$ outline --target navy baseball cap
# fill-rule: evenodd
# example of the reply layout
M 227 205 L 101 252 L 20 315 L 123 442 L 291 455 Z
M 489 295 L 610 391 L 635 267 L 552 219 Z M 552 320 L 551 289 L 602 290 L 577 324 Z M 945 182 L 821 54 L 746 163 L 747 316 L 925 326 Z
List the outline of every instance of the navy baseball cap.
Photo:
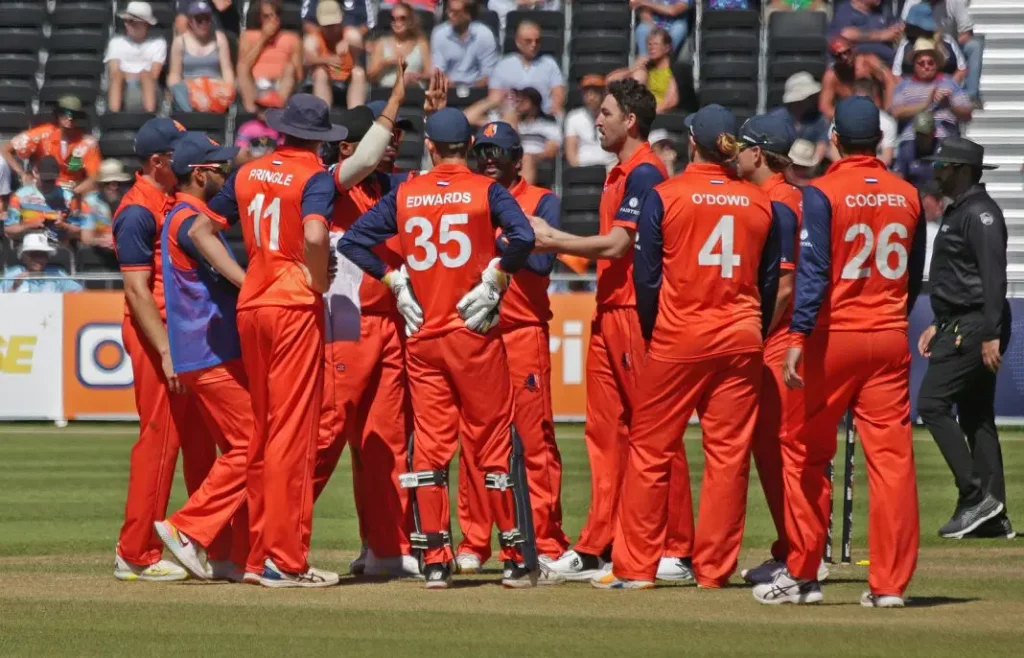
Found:
M 188 132 L 176 142 L 171 158 L 171 169 L 176 175 L 185 176 L 195 165 L 210 164 L 216 164 L 233 161 L 240 148 L 222 146 L 218 144 L 202 132 Z
M 836 106 L 834 117 L 834 130 L 844 142 L 868 142 L 878 140 L 881 135 L 879 110 L 871 99 L 861 96 L 853 96 L 841 100 Z
M 767 151 L 781 155 L 787 155 L 795 138 L 795 133 L 792 126 L 786 117 L 775 114 L 766 114 L 752 117 L 741 126 L 738 138 L 744 145 L 757 146 Z
M 387 104 L 386 101 L 378 100 L 365 104 L 373 113 L 374 120 L 375 119 L 379 118 Z M 399 115 L 396 119 L 395 126 L 404 131 L 415 131 L 415 124 L 407 117 Z
M 436 112 L 427 119 L 425 126 L 426 137 L 434 142 L 456 144 L 469 142 L 472 136 L 472 128 L 463 111 L 449 107 Z
M 477 132 L 474 138 L 474 147 L 488 144 L 497 146 L 502 149 L 509 151 L 517 147 L 521 147 L 521 142 L 520 137 L 516 131 L 509 123 L 499 121 L 486 124 Z
M 353 143 L 357 143 L 362 140 L 374 123 L 374 114 L 368 106 L 358 106 L 344 112 L 340 122 L 348 131 L 344 139 L 340 141 Z
M 137 130 L 133 148 L 138 157 L 147 158 L 155 154 L 164 153 L 169 153 L 173 150 L 176 143 L 184 134 L 184 129 L 176 122 L 169 118 L 157 117 L 147 121 Z
M 706 149 L 713 150 L 717 148 L 718 137 L 723 133 L 735 135 L 737 130 L 736 125 L 736 118 L 730 110 L 718 104 L 711 104 L 704 107 L 688 118 L 690 130 L 695 142 Z

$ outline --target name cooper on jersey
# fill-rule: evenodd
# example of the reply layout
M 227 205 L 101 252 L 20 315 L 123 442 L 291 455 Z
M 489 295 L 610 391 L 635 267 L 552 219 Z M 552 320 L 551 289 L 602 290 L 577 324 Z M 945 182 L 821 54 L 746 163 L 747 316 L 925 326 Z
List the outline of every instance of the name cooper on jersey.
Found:
M 885 206 L 894 207 L 908 207 L 907 201 L 904 195 L 890 193 L 888 194 L 867 194 L 845 195 L 844 200 L 846 206 L 851 208 L 862 207 L 881 207 Z

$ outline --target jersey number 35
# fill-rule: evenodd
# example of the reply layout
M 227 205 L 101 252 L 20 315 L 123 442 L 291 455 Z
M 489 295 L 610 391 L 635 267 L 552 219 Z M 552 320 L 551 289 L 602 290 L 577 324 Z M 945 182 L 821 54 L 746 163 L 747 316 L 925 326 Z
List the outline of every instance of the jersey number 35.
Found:
M 409 268 L 418 271 L 424 271 L 434 266 L 439 261 L 445 267 L 451 269 L 461 267 L 469 261 L 472 251 L 472 244 L 468 235 L 459 226 L 468 224 L 469 218 L 468 213 L 442 214 L 438 227 L 438 234 L 435 241 L 433 224 L 427 218 L 416 216 L 406 220 L 402 231 L 413 236 L 413 246 L 417 249 L 406 256 L 406 262 Z M 454 244 L 454 249 L 448 246 Z

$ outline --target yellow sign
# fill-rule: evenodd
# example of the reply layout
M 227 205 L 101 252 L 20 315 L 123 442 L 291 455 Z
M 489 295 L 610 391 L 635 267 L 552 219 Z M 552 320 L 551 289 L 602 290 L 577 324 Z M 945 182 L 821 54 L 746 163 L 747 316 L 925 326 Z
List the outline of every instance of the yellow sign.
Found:
M 33 350 L 37 341 L 36 336 L 11 336 L 7 338 L 0 337 L 0 373 L 9 374 L 31 374 Z

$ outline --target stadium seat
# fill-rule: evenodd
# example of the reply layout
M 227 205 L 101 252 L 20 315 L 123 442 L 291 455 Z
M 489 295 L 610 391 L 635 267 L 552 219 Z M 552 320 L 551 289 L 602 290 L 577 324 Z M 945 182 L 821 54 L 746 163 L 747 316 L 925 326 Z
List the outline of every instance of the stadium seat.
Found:
M 421 166 L 424 149 L 424 145 L 421 138 L 417 135 L 412 135 L 403 139 L 396 160 L 396 165 L 399 169 L 406 170 L 419 170 Z
M 39 103 L 44 104 L 55 104 L 61 97 L 69 95 L 78 97 L 85 106 L 93 105 L 101 92 L 99 85 L 95 82 L 86 80 L 61 79 L 45 82 L 39 94 Z
M 668 112 L 657 115 L 652 125 L 652 129 L 663 129 L 674 134 L 684 134 L 688 131 L 685 123 L 686 113 L 676 112 Z
M 60 79 L 70 79 L 90 81 L 98 85 L 103 72 L 103 63 L 101 58 L 97 56 L 90 57 L 82 54 L 61 54 L 48 57 L 45 67 L 45 78 L 47 82 Z
M 172 114 L 172 118 L 182 124 L 188 130 L 205 132 L 209 137 L 222 144 L 226 142 L 227 114 L 196 112 L 181 112 Z
M 34 84 L 39 67 L 39 60 L 37 55 L 17 54 L 0 54 L 0 78 L 30 81 Z
M 0 107 L 6 108 L 27 110 L 30 106 L 36 92 L 35 83 L 22 80 L 10 80 L 0 79 Z
M 749 54 L 725 53 L 709 54 L 702 59 L 700 71 L 703 80 L 735 79 L 746 80 L 756 80 L 759 70 L 758 58 L 756 52 Z
M 597 30 L 607 30 L 619 32 L 624 31 L 628 32 L 631 24 L 631 13 L 626 2 L 621 3 L 590 5 L 574 10 L 572 24 L 573 38 L 589 38 L 590 31 Z
M 29 114 L 26 109 L 8 108 L 0 106 L 0 138 L 6 141 L 15 135 L 23 131 L 29 127 Z
M 804 11 L 792 12 L 774 12 L 769 16 L 768 39 L 769 53 L 780 52 L 823 52 L 825 47 L 825 37 L 828 26 L 828 19 L 825 13 Z
M 583 38 L 574 38 L 570 44 L 570 59 L 571 65 L 579 70 L 585 70 L 589 69 L 600 70 L 621 68 L 628 65 L 630 42 L 629 32 L 594 31 Z
M 475 20 L 482 23 L 491 29 L 494 35 L 496 44 L 500 39 L 500 19 L 497 13 L 491 10 L 482 9 Z
M 756 110 L 758 99 L 758 86 L 756 81 L 716 81 L 703 84 L 699 92 L 700 104 L 702 106 L 712 103 L 717 103 L 729 108 L 735 112 L 739 110 L 746 110 L 752 112 Z
M 40 29 L 46 21 L 46 7 L 44 2 L 20 2 L 8 3 L 4 2 L 0 13 L 0 27 L 24 27 Z
M 47 48 L 51 55 L 61 53 L 90 53 L 102 56 L 106 48 L 109 38 L 107 31 L 100 29 L 82 29 L 72 28 L 70 29 L 54 29 L 47 43 Z
M 485 98 L 488 92 L 487 88 L 471 87 L 459 87 L 451 86 L 448 92 L 448 106 L 463 109 Z
M 110 5 L 85 2 L 62 2 L 54 8 L 53 13 L 49 16 L 49 21 L 54 28 L 110 27 L 113 20 L 113 16 Z
M 596 188 L 599 194 L 605 182 L 607 175 L 605 168 L 601 166 L 591 166 L 587 167 L 568 167 L 563 170 L 563 185 L 567 190 L 571 190 L 585 187 Z M 589 193 L 594 190 L 583 190 Z
M 702 30 L 708 30 L 731 29 L 736 28 L 743 29 L 754 29 L 760 25 L 760 12 L 753 10 L 741 10 L 713 11 L 709 10 L 703 13 L 702 22 Z
M 5 53 L 38 53 L 41 44 L 43 40 L 43 34 L 40 28 L 17 27 L 13 28 L 6 28 L 0 29 L 0 52 Z
M 99 140 L 100 151 L 104 158 L 122 158 L 130 156 L 135 156 L 134 145 L 134 132 L 118 131 L 113 132 L 104 132 L 101 136 Z
M 606 168 L 599 166 L 590 167 L 567 167 L 563 168 L 562 187 L 562 229 L 575 234 L 584 235 L 596 235 L 599 228 L 599 214 L 600 199 L 606 175 Z
M 98 123 L 100 128 L 103 133 L 120 131 L 133 132 L 133 133 L 147 121 L 156 115 L 143 112 L 108 112 L 98 117 Z

